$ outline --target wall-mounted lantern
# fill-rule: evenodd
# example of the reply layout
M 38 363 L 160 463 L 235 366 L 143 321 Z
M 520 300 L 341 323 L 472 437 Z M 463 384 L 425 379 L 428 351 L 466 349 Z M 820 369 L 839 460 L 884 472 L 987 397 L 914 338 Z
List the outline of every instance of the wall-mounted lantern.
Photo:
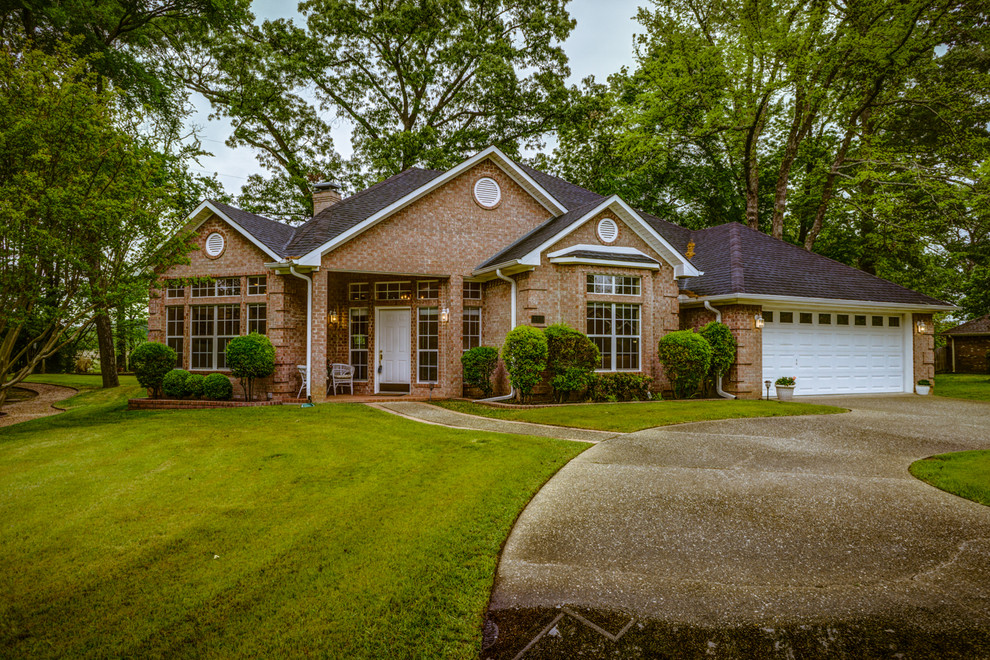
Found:
M 330 326 L 337 326 L 339 319 L 338 311 L 336 307 L 332 307 L 327 314 L 327 324 Z
M 446 323 L 449 321 L 449 309 L 445 307 L 441 310 L 440 314 L 440 318 L 441 322 Z
M 927 327 L 924 321 L 923 321 L 918 320 L 916 324 L 917 332 L 920 334 L 925 334 L 927 330 Z
M 759 313 L 755 315 L 755 327 L 761 330 L 764 326 L 764 320 L 761 314 L 759 314 Z

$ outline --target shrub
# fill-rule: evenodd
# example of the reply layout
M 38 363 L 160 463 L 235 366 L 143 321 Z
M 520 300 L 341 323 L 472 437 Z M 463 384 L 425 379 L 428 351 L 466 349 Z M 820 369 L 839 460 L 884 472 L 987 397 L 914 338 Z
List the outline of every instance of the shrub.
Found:
M 81 374 L 89 372 L 94 363 L 92 358 L 82 356 L 75 359 L 75 372 Z
M 253 400 L 253 387 L 255 379 L 270 376 L 275 371 L 275 349 L 267 337 L 256 332 L 243 336 L 239 336 L 231 339 L 226 348 L 226 361 L 232 375 L 241 381 L 242 388 L 248 401 Z
M 589 389 L 589 395 L 592 400 L 599 402 L 627 401 L 636 400 L 648 401 L 654 398 L 650 392 L 652 377 L 636 373 L 608 373 L 593 375 Z
M 548 352 L 546 335 L 540 330 L 529 326 L 518 326 L 507 335 L 502 352 L 503 360 L 509 373 L 510 381 L 518 392 L 519 400 L 523 402 L 535 386 L 541 382 L 546 366 Z
M 172 399 L 179 399 L 186 395 L 186 381 L 190 376 L 189 372 L 182 369 L 173 369 L 166 374 L 162 381 L 162 389 L 165 396 Z
M 709 384 L 708 390 L 717 390 L 721 377 L 725 375 L 735 361 L 737 346 L 735 338 L 727 325 L 713 321 L 703 326 L 699 333 L 710 345 L 712 349 L 711 363 L 707 375 L 707 380 Z
M 224 374 L 214 373 L 205 377 L 203 384 L 203 398 L 211 400 L 228 400 L 232 399 L 233 393 L 233 388 L 231 382 Z
M 697 393 L 700 384 L 709 371 L 712 355 L 711 345 L 700 335 L 691 330 L 670 332 L 660 340 L 658 347 L 658 356 L 671 383 L 675 398 L 684 398 L 693 396 Z
M 548 327 L 544 332 L 547 340 L 548 354 L 547 362 L 551 385 L 554 391 L 554 398 L 559 402 L 566 401 L 571 392 L 580 391 L 590 387 L 594 374 L 594 370 L 600 365 L 600 354 L 598 348 L 586 335 L 564 324 L 555 324 Z
M 796 386 L 796 378 L 792 377 L 784 376 L 785 377 L 780 377 L 774 382 L 775 386 L 780 386 L 789 387 Z
M 481 389 L 485 397 L 490 397 L 493 392 L 492 377 L 497 366 L 499 356 L 497 348 L 485 346 L 479 346 L 464 352 L 461 357 L 464 381 L 467 385 Z
M 205 377 L 201 374 L 191 374 L 185 379 L 184 390 L 184 394 L 194 399 L 200 398 L 203 394 L 203 390 Z
M 153 397 L 160 397 L 163 378 L 176 366 L 176 355 L 174 350 L 164 344 L 153 342 L 146 342 L 136 347 L 131 356 L 131 364 L 138 381 L 141 386 L 151 390 Z

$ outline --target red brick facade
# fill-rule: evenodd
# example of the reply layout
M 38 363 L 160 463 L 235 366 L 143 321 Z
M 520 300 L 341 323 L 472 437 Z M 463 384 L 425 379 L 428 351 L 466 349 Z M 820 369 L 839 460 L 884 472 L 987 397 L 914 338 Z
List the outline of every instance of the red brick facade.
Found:
M 950 350 L 949 357 L 949 368 L 957 373 L 990 373 L 990 335 L 984 336 L 950 336 L 948 344 Z

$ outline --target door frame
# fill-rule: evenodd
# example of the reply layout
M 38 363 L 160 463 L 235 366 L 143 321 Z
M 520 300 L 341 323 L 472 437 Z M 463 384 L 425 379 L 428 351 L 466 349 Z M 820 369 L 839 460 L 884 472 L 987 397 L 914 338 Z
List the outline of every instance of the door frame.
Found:
M 411 337 L 412 321 L 412 306 L 385 306 L 375 306 L 375 332 L 374 336 L 375 342 L 373 353 L 374 391 L 376 394 L 380 392 L 380 375 L 378 371 L 378 362 L 377 357 L 381 339 L 381 332 L 380 313 L 382 310 L 391 311 L 400 311 L 404 310 L 408 312 L 409 320 L 407 331 L 410 335 L 409 363 L 410 367 L 409 382 L 410 392 L 412 385 L 412 371 L 413 367 L 412 356 L 412 341 Z

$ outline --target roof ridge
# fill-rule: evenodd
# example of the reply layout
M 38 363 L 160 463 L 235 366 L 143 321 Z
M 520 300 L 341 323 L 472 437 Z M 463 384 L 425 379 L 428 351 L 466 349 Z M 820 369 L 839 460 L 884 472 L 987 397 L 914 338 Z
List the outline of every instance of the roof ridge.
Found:
M 735 292 L 745 293 L 745 276 L 744 271 L 745 263 L 743 259 L 738 231 L 739 222 L 732 222 L 728 230 L 729 236 L 730 283 Z

